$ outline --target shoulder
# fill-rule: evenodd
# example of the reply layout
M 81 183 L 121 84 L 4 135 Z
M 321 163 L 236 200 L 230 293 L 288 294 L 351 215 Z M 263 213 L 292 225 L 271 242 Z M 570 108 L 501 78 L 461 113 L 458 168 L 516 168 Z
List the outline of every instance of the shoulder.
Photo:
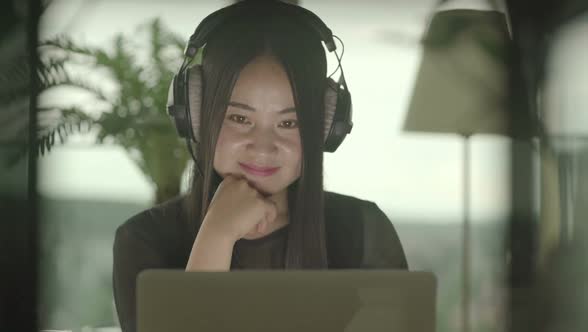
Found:
M 329 191 L 325 191 L 324 193 L 325 197 L 325 204 L 335 204 L 348 203 L 352 202 L 358 204 L 356 203 L 367 202 L 363 200 L 355 197 L 334 192 Z
M 384 213 L 374 202 L 343 194 L 325 191 L 325 215 L 327 227 L 344 224 L 351 224 L 347 226 L 353 227 L 370 228 L 376 227 L 382 224 L 389 224 L 390 222 Z
M 324 204 L 327 217 L 332 214 L 344 215 L 358 213 L 363 209 L 374 203 L 361 199 L 351 196 L 333 192 L 325 191 L 324 200 Z
M 115 247 L 141 243 L 142 246 L 147 246 L 160 251 L 166 251 L 172 245 L 177 251 L 182 249 L 178 246 L 189 239 L 189 234 L 186 219 L 184 204 L 185 197 L 179 196 L 135 214 L 118 227 L 116 231 L 115 243 Z
M 325 192 L 325 224 L 330 260 L 335 267 L 358 268 L 407 268 L 404 251 L 393 224 L 383 211 L 374 202 L 346 195 L 330 192 Z
M 183 197 L 179 196 L 167 201 L 156 205 L 140 212 L 131 217 L 118 227 L 118 232 L 130 232 L 143 233 L 148 230 L 154 228 L 165 228 L 171 223 L 179 222 L 179 218 L 183 218 L 184 210 Z

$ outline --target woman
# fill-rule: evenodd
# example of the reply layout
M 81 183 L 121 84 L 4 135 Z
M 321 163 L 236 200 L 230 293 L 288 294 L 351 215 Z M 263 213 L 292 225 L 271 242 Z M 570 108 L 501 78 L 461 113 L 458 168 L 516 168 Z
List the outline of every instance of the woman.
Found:
M 117 310 L 123 331 L 135 331 L 135 286 L 138 272 L 151 268 L 171 268 L 189 271 L 228 271 L 232 269 L 275 269 L 408 268 L 401 244 L 392 225 L 383 212 L 373 203 L 323 190 L 323 153 L 327 131 L 332 120 L 325 111 L 325 92 L 327 88 L 326 55 L 315 27 L 303 20 L 294 6 L 275 2 L 245 1 L 229 7 L 238 8 L 238 14 L 214 28 L 204 47 L 200 74 L 202 87 L 201 101 L 192 97 L 190 104 L 197 103 L 201 111 L 195 113 L 190 105 L 195 140 L 198 144 L 197 162 L 188 195 L 174 199 L 136 215 L 118 228 L 114 246 L 113 284 Z

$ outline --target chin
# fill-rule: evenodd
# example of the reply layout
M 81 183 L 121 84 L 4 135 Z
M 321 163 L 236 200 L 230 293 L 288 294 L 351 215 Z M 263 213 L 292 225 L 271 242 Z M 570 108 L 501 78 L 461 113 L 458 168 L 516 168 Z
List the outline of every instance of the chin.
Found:
M 257 190 L 264 196 L 267 197 L 278 193 L 287 188 L 287 186 L 276 186 L 275 184 L 269 183 L 263 183 L 266 181 L 259 181 L 259 179 L 256 179 L 245 176 L 248 180 L 251 186 L 252 186 Z M 272 181 L 267 181 L 270 182 Z

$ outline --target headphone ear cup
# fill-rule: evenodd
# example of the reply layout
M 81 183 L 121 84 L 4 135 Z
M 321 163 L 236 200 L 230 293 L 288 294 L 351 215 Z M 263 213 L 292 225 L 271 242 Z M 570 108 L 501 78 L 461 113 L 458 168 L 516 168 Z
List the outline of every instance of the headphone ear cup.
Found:
M 182 138 L 188 138 L 190 135 L 190 129 L 187 124 L 188 124 L 187 111 L 183 96 L 184 86 L 183 77 L 176 75 L 174 75 L 168 91 L 167 106 L 167 111 L 171 118 L 178 134 Z
M 328 138 L 328 135 L 331 129 L 337 106 L 338 92 L 338 85 L 332 78 L 327 78 L 325 93 L 324 101 L 325 105 L 324 109 L 325 113 L 324 122 L 325 122 L 324 135 L 324 141 L 326 142 Z
M 190 116 L 192 133 L 194 141 L 197 143 L 200 141 L 200 123 L 201 119 L 202 97 L 202 89 L 203 85 L 202 78 L 202 65 L 196 65 L 188 69 L 187 77 L 188 83 L 188 91 L 187 91 Z

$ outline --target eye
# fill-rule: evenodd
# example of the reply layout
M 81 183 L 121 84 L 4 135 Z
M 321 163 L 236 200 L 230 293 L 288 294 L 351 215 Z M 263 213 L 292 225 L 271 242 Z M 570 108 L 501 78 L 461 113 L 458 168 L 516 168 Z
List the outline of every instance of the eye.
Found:
M 298 127 L 298 121 L 296 120 L 284 120 L 286 121 L 282 121 L 279 126 L 283 128 L 289 129 L 293 129 Z
M 247 117 L 237 114 L 232 114 L 227 117 L 230 120 L 240 124 L 247 124 L 251 122 L 247 121 Z

